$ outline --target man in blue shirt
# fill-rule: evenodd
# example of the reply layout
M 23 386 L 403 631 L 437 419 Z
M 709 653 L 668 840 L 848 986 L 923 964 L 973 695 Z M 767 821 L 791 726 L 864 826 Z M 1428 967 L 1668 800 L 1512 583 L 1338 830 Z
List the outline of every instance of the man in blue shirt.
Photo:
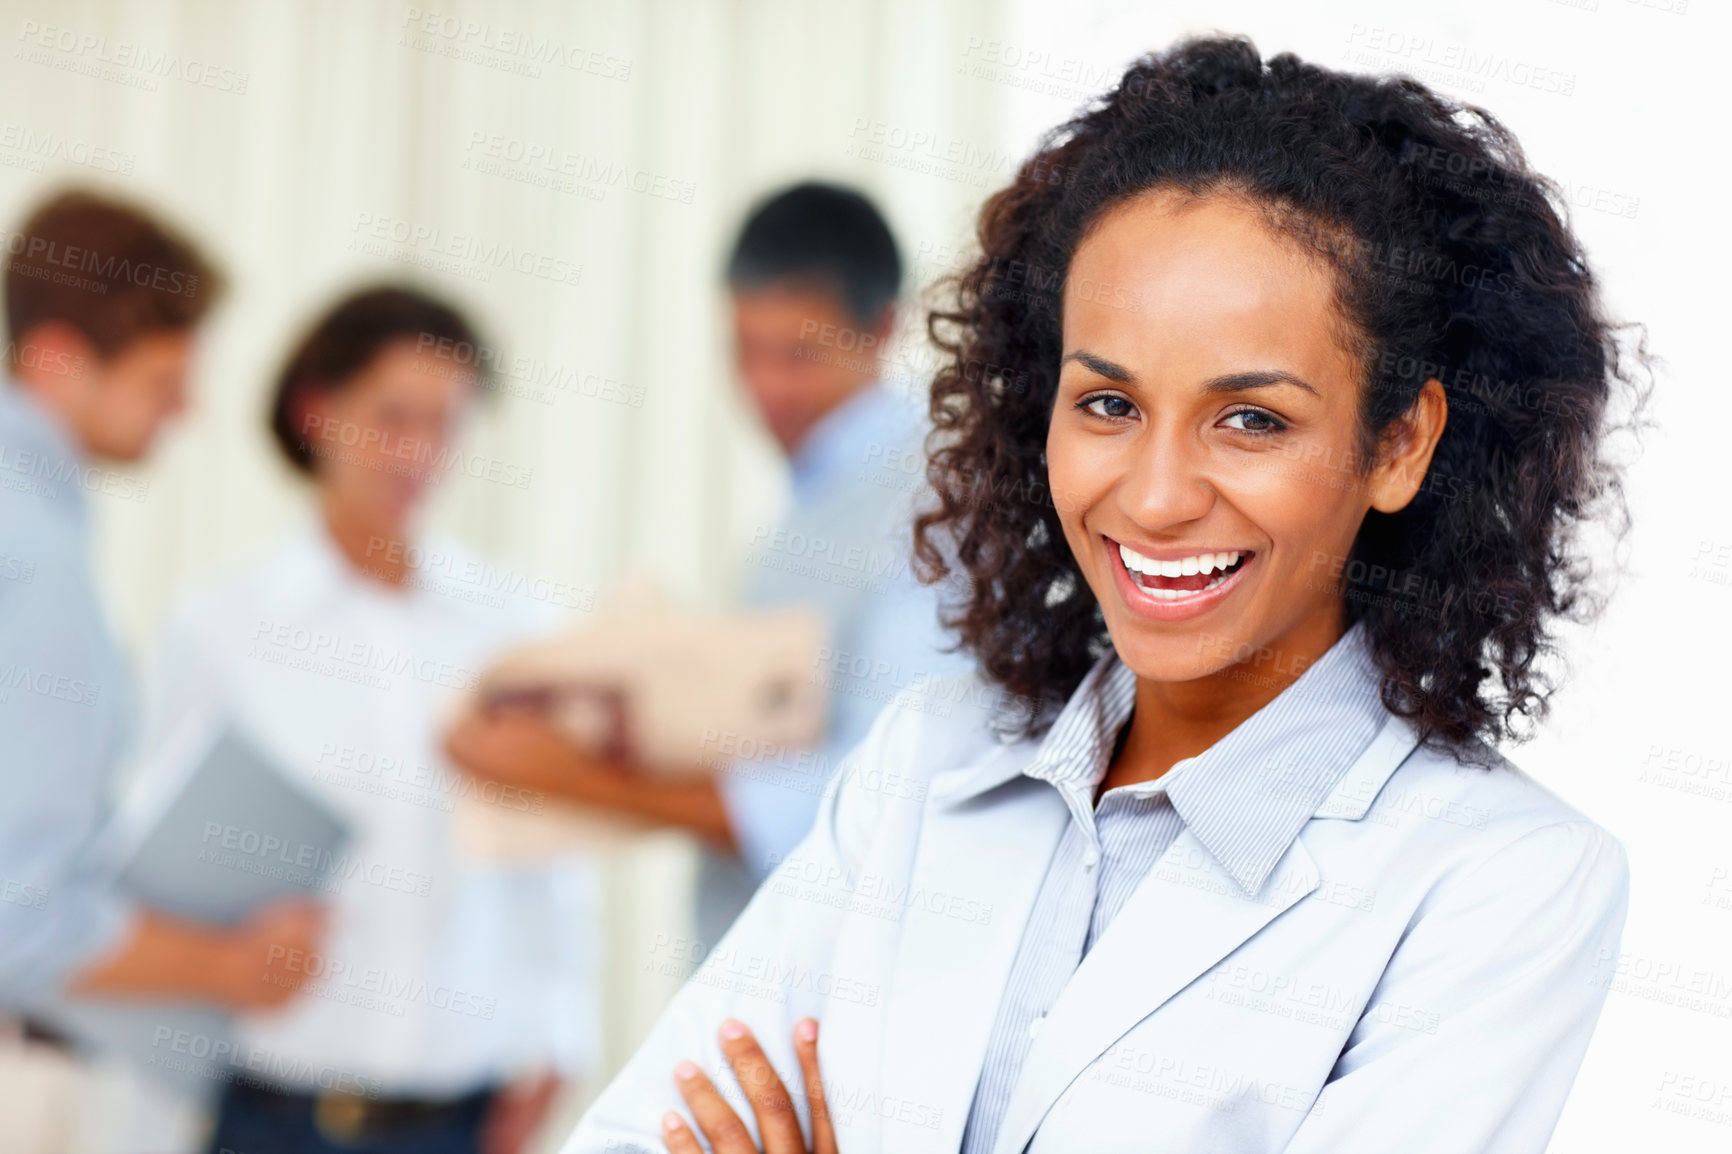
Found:
M 712 777 L 668 778 L 622 772 L 570 747 L 534 718 L 505 714 L 467 719 L 450 735 L 452 757 L 479 775 L 526 783 L 595 806 L 692 830 L 713 843 L 699 884 L 699 937 L 714 943 L 765 875 L 809 830 L 829 775 L 897 691 L 967 667 L 966 658 L 947 652 L 938 593 L 916 581 L 910 567 L 912 513 L 924 490 L 924 393 L 908 400 L 885 386 L 882 357 L 893 330 L 903 265 L 889 228 L 869 200 L 852 190 L 808 182 L 767 198 L 747 219 L 728 262 L 737 366 L 755 406 L 792 465 L 792 507 L 778 525 L 757 525 L 750 543 L 747 603 L 759 607 L 805 604 L 817 608 L 829 623 L 830 643 L 816 675 L 829 691 L 831 722 L 818 750 L 734 762 Z
M 147 482 L 112 471 L 101 460 L 129 462 L 143 458 L 161 426 L 182 407 L 194 333 L 221 290 L 214 270 L 196 250 L 134 207 L 73 192 L 51 199 L 6 241 L 6 380 L 0 383 L 0 795 L 0 1015 L 25 1015 L 67 992 L 123 996 L 190 998 L 232 1008 L 277 1004 L 293 989 L 264 980 L 272 946 L 301 950 L 315 946 L 319 915 L 303 905 L 274 907 L 237 930 L 218 930 L 132 907 L 113 889 L 113 867 L 99 840 L 111 774 L 121 756 L 129 727 L 129 672 L 105 619 L 90 572 L 90 500 L 144 500 Z

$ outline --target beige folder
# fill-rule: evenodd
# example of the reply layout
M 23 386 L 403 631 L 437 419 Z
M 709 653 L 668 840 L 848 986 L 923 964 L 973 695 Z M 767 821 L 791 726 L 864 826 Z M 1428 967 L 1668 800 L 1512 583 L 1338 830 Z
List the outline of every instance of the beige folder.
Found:
M 566 635 L 506 653 L 483 677 L 475 707 L 527 706 L 542 710 L 574 743 L 655 775 L 706 775 L 738 759 L 795 752 L 820 743 L 828 714 L 823 659 L 827 637 L 826 621 L 814 608 L 794 607 L 717 613 L 676 608 L 651 588 L 639 586 L 588 623 Z M 549 800 L 541 815 L 488 805 L 473 791 L 461 798 L 457 816 L 460 842 L 467 851 L 490 858 L 537 858 L 568 849 L 599 848 L 644 831 L 643 824 L 629 817 Z

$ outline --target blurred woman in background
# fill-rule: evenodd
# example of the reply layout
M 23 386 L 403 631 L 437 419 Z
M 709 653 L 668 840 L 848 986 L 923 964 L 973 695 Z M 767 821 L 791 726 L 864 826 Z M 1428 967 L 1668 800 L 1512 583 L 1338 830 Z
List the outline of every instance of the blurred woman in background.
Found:
M 553 605 L 517 604 L 476 575 L 490 572 L 449 544 L 421 540 L 413 521 L 431 484 L 469 459 L 454 449 L 453 432 L 479 392 L 477 374 L 456 352 L 480 347 L 473 326 L 451 307 L 413 291 L 382 287 L 347 296 L 317 320 L 292 353 L 276 385 L 270 425 L 281 452 L 315 489 L 319 523 L 289 540 L 262 564 L 189 602 L 174 618 L 162 656 L 157 734 L 173 733 L 178 719 L 212 709 L 345 821 L 351 833 L 331 875 L 329 934 L 317 953 L 285 961 L 298 995 L 284 1010 L 242 1018 L 236 1051 L 262 1056 L 251 1068 L 277 1072 L 227 1086 L 211 1147 L 263 1154 L 350 1151 L 512 1153 L 537 1128 L 564 1073 L 582 1065 L 592 1048 L 594 911 L 588 866 L 575 860 L 515 865 L 466 858 L 454 828 L 465 804 L 539 809 L 527 793 L 478 787 L 450 768 L 439 751 L 438 726 L 452 697 L 475 684 L 478 669 L 498 649 L 557 622 Z

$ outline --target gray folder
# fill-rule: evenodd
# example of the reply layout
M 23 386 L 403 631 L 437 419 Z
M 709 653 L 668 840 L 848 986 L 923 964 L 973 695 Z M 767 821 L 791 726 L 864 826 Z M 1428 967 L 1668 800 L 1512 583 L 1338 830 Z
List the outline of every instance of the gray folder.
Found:
M 119 883 L 124 892 L 143 904 L 179 918 L 232 926 L 275 899 L 303 894 L 316 899 L 328 891 L 333 863 L 350 835 L 340 818 L 231 727 L 214 737 L 194 743 L 205 750 L 176 788 L 123 811 L 116 826 L 122 864 Z M 206 1100 L 228 1080 L 249 1077 L 246 1056 L 233 1044 L 231 1024 L 226 1014 L 205 1003 L 84 998 L 67 999 L 42 1016 L 79 1042 L 127 1058 L 184 1096 Z
M 303 894 L 316 897 L 325 889 L 333 861 L 348 837 L 344 823 L 231 728 L 224 731 L 180 791 L 133 848 L 122 874 L 122 886 L 142 903 L 175 916 L 219 924 L 237 923 L 274 899 Z

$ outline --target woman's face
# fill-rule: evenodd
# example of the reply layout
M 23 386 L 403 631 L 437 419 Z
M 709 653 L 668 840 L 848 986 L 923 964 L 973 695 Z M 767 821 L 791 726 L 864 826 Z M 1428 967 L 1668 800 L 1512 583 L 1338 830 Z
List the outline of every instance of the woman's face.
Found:
M 1100 604 L 1117 652 L 1140 677 L 1157 681 L 1189 681 L 1240 663 L 1279 679 L 1292 677 L 1340 635 L 1340 603 L 1333 579 L 1368 509 L 1405 505 L 1425 473 L 1422 461 L 1409 489 L 1402 458 L 1363 477 L 1355 459 L 1360 382 L 1355 360 L 1339 339 L 1330 272 L 1297 243 L 1274 233 L 1256 208 L 1232 196 L 1211 196 L 1181 208 L 1171 193 L 1153 191 L 1108 211 L 1078 247 L 1068 273 L 1062 329 L 1063 361 L 1047 441 L 1049 482 L 1066 538 Z
M 325 502 L 363 524 L 375 524 L 388 531 L 400 531 L 429 486 L 440 482 L 450 463 L 449 446 L 475 387 L 473 372 L 430 353 L 417 352 L 414 342 L 406 339 L 387 346 L 343 387 L 308 399 L 316 478 Z

